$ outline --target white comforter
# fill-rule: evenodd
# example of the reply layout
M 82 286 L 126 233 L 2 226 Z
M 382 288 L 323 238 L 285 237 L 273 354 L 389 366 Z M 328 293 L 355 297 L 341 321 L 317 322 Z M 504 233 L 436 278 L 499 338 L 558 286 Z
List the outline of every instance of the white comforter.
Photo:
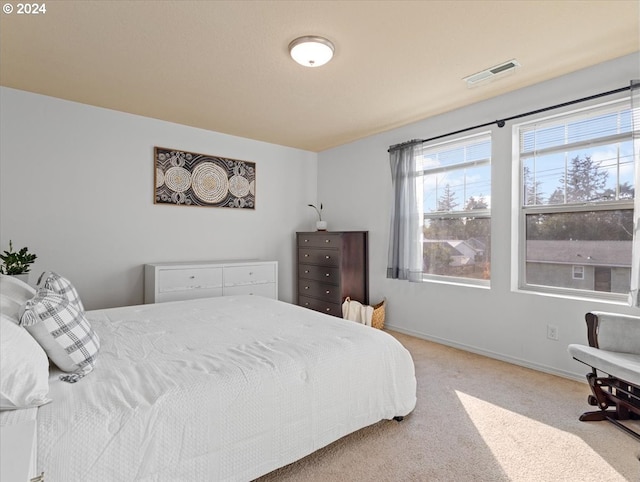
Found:
M 255 296 L 238 296 L 118 308 L 88 312 L 88 317 L 100 337 L 102 346 L 95 370 L 75 385 L 57 380 L 58 372 L 51 371 L 51 403 L 38 409 L 38 471 L 44 471 L 47 482 L 203 481 L 250 480 L 296 460 L 349 433 L 383 419 L 409 414 L 416 404 L 416 385 L 413 362 L 407 350 L 394 338 L 381 331 L 282 302 Z

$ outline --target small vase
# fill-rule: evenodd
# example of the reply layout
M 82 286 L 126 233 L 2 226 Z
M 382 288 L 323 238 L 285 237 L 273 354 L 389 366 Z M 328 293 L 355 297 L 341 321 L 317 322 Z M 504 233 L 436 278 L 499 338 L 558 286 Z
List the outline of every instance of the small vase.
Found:
M 326 231 L 327 229 L 327 222 L 325 221 L 317 221 L 316 223 L 316 227 L 317 231 Z

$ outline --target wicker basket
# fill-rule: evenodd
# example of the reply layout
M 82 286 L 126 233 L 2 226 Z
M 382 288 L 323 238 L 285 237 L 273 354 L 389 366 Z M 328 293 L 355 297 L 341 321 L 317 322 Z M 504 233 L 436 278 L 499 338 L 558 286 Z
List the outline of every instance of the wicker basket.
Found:
M 374 309 L 372 316 L 371 325 L 373 328 L 382 329 L 384 328 L 385 316 L 385 312 L 386 298 L 381 301 L 381 302 L 377 304 L 372 306 Z

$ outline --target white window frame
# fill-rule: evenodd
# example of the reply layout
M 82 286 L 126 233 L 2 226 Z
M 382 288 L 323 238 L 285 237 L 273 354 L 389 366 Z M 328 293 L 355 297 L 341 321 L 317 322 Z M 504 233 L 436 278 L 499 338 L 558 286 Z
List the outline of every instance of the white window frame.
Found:
M 525 279 L 526 271 L 526 214 L 533 214 L 537 212 L 569 212 L 566 205 L 546 205 L 540 208 L 531 207 L 527 210 L 523 209 L 524 188 L 522 176 L 523 165 L 520 156 L 520 143 L 519 136 L 520 128 L 535 123 L 550 122 L 558 118 L 583 114 L 588 117 L 591 111 L 610 105 L 627 103 L 630 107 L 630 98 L 628 94 L 605 103 L 592 102 L 580 109 L 571 110 L 566 109 L 554 115 L 548 116 L 540 115 L 526 122 L 512 125 L 512 202 L 512 254 L 511 285 L 512 291 L 585 300 L 591 300 L 623 304 L 627 302 L 628 294 L 583 290 L 561 287 L 527 284 Z M 589 203 L 572 206 L 571 212 L 625 209 L 634 209 L 634 199 L 622 201 L 612 201 L 605 203 Z M 637 197 L 640 186 L 635 187 Z
M 474 287 L 489 288 L 491 283 L 491 278 L 486 280 L 459 276 L 453 276 L 427 273 L 423 273 L 422 278 L 424 282 L 440 283 Z M 492 224 L 491 211 L 490 205 L 488 209 L 478 209 L 470 211 L 438 212 L 422 213 L 421 226 L 421 231 L 425 218 L 436 219 L 457 219 L 469 217 L 480 218 L 487 217 Z M 479 139 L 484 137 L 488 138 L 492 145 L 490 157 L 493 155 L 493 146 L 492 131 L 488 130 L 435 143 L 427 144 L 423 144 L 423 152 L 432 149 L 448 145 L 471 143 Z M 479 160 L 447 166 L 442 166 L 429 169 L 416 170 L 417 178 L 421 180 L 423 175 L 457 170 L 467 167 L 487 166 L 491 167 L 492 158 Z M 420 249 L 422 253 L 424 238 L 422 235 Z M 492 184 L 489 191 L 486 196 L 491 197 Z
M 572 279 L 580 280 L 584 280 L 584 266 L 582 265 L 573 265 L 572 268 Z

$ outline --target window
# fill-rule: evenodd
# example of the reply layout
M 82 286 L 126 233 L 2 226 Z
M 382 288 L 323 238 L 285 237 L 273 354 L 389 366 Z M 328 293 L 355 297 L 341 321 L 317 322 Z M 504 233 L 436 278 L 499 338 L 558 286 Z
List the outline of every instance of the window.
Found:
M 584 279 L 584 266 L 573 266 L 573 279 L 578 279 L 580 280 Z
M 614 299 L 626 297 L 630 287 L 633 222 L 633 202 L 635 193 L 631 111 L 628 99 L 520 125 L 516 130 L 519 140 L 520 213 L 519 217 L 520 237 L 520 253 L 519 284 L 521 288 L 542 291 L 593 295 Z
M 491 138 L 488 132 L 453 141 L 423 146 L 422 155 L 417 158 L 418 192 L 422 194 L 423 203 L 422 252 L 424 279 L 446 277 L 464 278 L 467 283 L 487 284 L 490 277 L 490 253 L 491 155 Z

